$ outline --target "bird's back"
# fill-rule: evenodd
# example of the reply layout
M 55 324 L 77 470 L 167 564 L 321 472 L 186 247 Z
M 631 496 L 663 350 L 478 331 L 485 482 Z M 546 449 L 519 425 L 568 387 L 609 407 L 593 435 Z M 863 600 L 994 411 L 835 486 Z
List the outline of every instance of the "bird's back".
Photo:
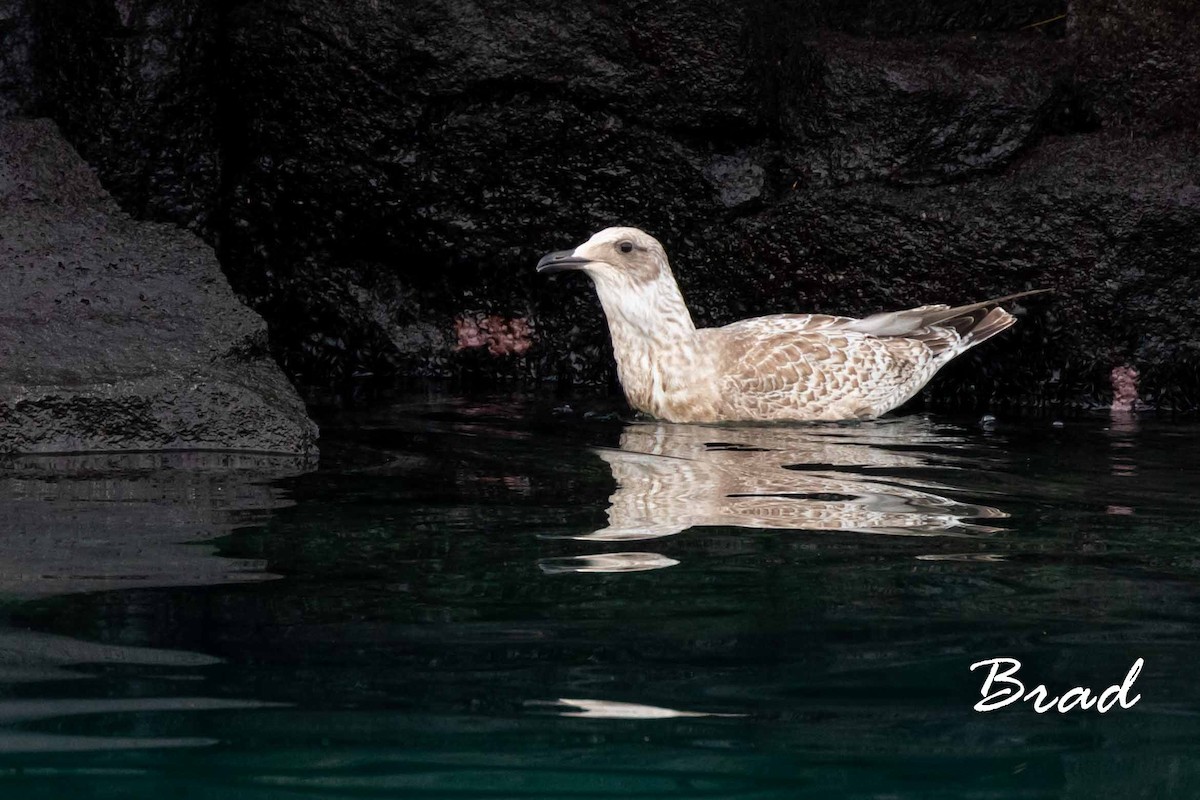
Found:
M 951 358 L 1011 325 L 1016 320 L 1002 309 L 981 307 L 946 317 L 948 306 L 929 306 L 862 319 L 814 314 L 764 316 L 701 332 L 715 356 L 723 418 L 753 420 L 839 420 L 878 416 L 908 400 Z

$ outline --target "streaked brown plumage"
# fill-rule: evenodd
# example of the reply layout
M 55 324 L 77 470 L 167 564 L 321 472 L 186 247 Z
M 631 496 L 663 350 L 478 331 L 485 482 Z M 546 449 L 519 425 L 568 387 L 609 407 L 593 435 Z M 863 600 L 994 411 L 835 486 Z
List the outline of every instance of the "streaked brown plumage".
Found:
M 672 422 L 839 420 L 876 417 L 902 404 L 920 390 L 939 369 L 956 356 L 1013 325 L 1016 318 L 996 305 L 1033 291 L 954 308 L 938 304 L 878 314 L 863 319 L 817 314 L 784 314 L 753 318 L 719 328 L 696 329 L 659 242 L 640 229 L 606 228 L 574 250 L 548 254 L 538 263 L 538 272 L 580 269 L 592 277 L 609 325 L 620 382 L 633 408 Z

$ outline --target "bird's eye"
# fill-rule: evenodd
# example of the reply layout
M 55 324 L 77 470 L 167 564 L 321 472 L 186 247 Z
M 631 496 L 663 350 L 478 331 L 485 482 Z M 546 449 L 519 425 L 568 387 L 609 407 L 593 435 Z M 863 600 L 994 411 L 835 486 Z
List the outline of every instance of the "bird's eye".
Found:
M 618 245 L 620 252 L 625 253 L 629 253 L 633 251 L 634 247 L 633 243 L 629 241 L 623 241 Z

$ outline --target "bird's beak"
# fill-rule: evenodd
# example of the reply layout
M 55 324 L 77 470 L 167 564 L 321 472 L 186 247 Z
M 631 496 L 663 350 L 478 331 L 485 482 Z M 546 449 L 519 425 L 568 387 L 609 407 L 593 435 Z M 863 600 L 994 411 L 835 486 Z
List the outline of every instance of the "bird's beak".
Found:
M 539 261 L 536 268 L 539 273 L 551 273 L 563 271 L 581 269 L 593 260 L 583 257 L 575 256 L 575 250 L 565 250 L 550 253 L 542 257 Z

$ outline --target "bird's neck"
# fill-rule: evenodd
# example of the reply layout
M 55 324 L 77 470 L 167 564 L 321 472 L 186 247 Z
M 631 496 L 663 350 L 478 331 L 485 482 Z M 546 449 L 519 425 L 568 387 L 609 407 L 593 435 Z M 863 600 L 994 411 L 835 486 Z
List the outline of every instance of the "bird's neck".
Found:
M 664 269 L 665 274 L 652 284 L 618 287 L 597 280 L 597 290 L 608 321 L 619 378 L 627 398 L 633 407 L 658 417 L 674 420 L 684 418 L 680 408 L 702 407 L 711 401 L 704 377 L 711 371 L 707 366 L 710 357 L 700 345 L 697 331 L 673 277 Z
M 619 341 L 624 346 L 652 349 L 671 348 L 690 345 L 695 337 L 696 329 L 678 286 L 672 275 L 665 269 L 658 279 L 651 283 L 623 284 L 600 280 L 596 282 L 597 293 L 607 318 L 615 350 Z M 619 361 L 622 354 L 616 353 Z

